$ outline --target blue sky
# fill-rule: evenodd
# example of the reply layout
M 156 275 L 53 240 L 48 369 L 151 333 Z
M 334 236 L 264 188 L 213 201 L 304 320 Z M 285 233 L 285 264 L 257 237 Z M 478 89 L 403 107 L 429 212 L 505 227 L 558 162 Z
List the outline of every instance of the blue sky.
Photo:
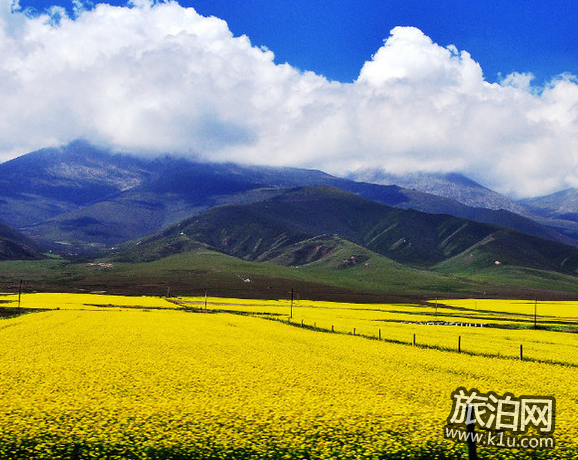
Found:
M 277 63 L 287 62 L 302 70 L 309 70 L 343 82 L 352 81 L 357 77 L 362 66 L 381 45 L 395 26 L 413 26 L 419 28 L 435 42 L 442 46 L 453 44 L 459 49 L 468 51 L 481 66 L 487 81 L 494 81 L 514 71 L 533 73 L 539 83 L 566 71 L 578 76 L 578 2 L 574 0 L 555 0 L 550 2 L 530 0 L 486 0 L 482 1 L 446 0 L 429 1 L 419 0 L 295 0 L 291 1 L 269 0 L 181 0 L 180 5 L 193 7 L 204 16 L 213 15 L 225 20 L 235 35 L 247 34 L 254 45 L 267 47 L 275 53 Z M 21 7 L 32 7 L 41 10 L 56 3 L 71 10 L 73 4 L 69 1 L 21 0 Z M 106 2 L 120 6 L 126 2 Z

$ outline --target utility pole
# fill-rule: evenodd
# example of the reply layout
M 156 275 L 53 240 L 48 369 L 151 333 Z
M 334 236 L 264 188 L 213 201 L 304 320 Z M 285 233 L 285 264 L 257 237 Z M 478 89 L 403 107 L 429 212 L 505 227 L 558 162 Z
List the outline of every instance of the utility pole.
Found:
M 19 284 L 18 301 L 18 308 L 20 308 L 21 304 L 21 295 L 22 291 L 23 281 L 21 278 Z
M 291 288 L 291 295 L 290 312 L 290 319 L 292 319 L 292 315 L 294 299 L 294 290 L 295 289 Z
M 537 298 L 535 299 L 534 314 L 534 329 L 537 329 Z

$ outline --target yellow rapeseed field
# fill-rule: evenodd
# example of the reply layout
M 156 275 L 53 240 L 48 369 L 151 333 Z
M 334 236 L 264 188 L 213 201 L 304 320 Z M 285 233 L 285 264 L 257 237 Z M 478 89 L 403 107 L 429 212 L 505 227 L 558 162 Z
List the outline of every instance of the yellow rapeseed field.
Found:
M 525 359 L 578 365 L 578 341 L 575 334 L 539 329 L 534 331 L 534 301 L 472 299 L 437 302 L 433 301 L 426 305 L 380 304 L 356 304 L 310 301 L 295 301 L 291 310 L 289 300 L 271 302 L 239 299 L 208 298 L 206 302 L 208 310 L 244 312 L 276 319 L 287 320 L 290 314 L 292 323 L 320 330 L 331 331 L 377 338 L 393 342 L 413 343 L 414 337 L 417 345 L 458 351 L 458 342 L 461 352 L 490 356 L 519 357 L 521 344 Z M 542 315 L 538 320 L 540 325 L 572 327 L 574 331 L 578 330 L 578 302 L 541 302 L 537 305 Z M 186 306 L 204 309 L 206 300 L 202 297 L 178 299 Z
M 0 320 L 0 459 L 203 459 L 466 459 L 465 445 L 443 439 L 443 429 L 452 406 L 450 394 L 459 387 L 519 395 L 546 395 L 557 397 L 555 450 L 523 451 L 480 447 L 480 458 L 517 459 L 529 458 L 572 459 L 578 456 L 578 370 L 572 334 L 544 331 L 505 331 L 536 333 L 535 342 L 555 348 L 566 340 L 571 358 L 553 359 L 561 363 L 529 361 L 416 347 L 354 336 L 347 329 L 357 327 L 371 335 L 371 324 L 391 333 L 400 328 L 404 337 L 415 328 L 432 328 L 431 337 L 442 336 L 456 326 L 431 326 L 380 321 L 399 312 L 400 319 L 412 312 L 427 313 L 427 306 L 376 306 L 301 302 L 294 309 L 293 324 L 287 324 L 288 302 L 239 301 L 212 299 L 206 303 L 213 310 L 236 309 L 261 313 L 255 316 L 216 312 L 189 311 L 163 299 L 64 295 L 28 294 L 22 298 L 30 308 L 33 296 L 44 296 L 46 311 Z M 459 328 L 484 334 L 487 340 L 507 341 L 498 328 Z M 339 335 L 300 327 L 301 319 L 320 323 L 318 329 L 339 325 Z M 204 307 L 204 299 L 188 299 L 190 307 Z
M 95 294 L 69 293 L 25 293 L 20 296 L 20 307 L 30 309 L 61 309 L 84 310 L 101 310 L 107 308 L 174 308 L 174 304 L 170 303 L 164 298 L 148 296 L 135 296 L 131 297 L 127 296 Z M 1 305 L 5 307 L 18 307 L 18 294 L 0 294 L 0 300 L 5 301 Z

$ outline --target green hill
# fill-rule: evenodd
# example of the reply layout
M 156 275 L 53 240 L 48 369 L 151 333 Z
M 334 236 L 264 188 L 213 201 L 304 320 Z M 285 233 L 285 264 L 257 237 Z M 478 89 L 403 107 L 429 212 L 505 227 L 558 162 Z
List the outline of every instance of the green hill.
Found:
M 40 245 L 12 228 L 0 222 L 0 260 L 30 260 L 39 259 L 43 257 L 41 253 L 42 249 Z
M 227 296 L 253 298 L 289 299 L 292 288 L 299 298 L 365 302 L 404 302 L 437 297 L 459 297 L 574 298 L 578 290 L 577 277 L 556 272 L 513 266 L 492 267 L 472 271 L 442 270 L 438 264 L 435 270 L 409 267 L 335 235 L 321 235 L 305 239 L 270 252 L 268 262 L 256 262 L 242 259 L 216 251 L 205 244 L 197 242 L 179 233 L 173 237 L 131 243 L 129 248 L 111 259 L 68 262 L 64 260 L 14 261 L 0 262 L 0 288 L 7 292 L 15 290 L 15 280 L 23 278 L 27 290 L 73 291 L 78 292 L 104 292 L 139 295 L 165 295 L 169 292 L 174 295 L 203 295 L 206 289 L 210 296 Z
M 162 232 L 127 244 L 114 258 L 115 262 L 165 264 L 164 260 L 179 260 L 187 255 L 221 252 L 233 266 L 241 261 L 260 262 L 251 266 L 264 276 L 296 278 L 360 291 L 441 295 L 451 292 L 461 295 L 487 295 L 491 292 L 514 295 L 541 290 L 574 292 L 578 289 L 575 276 L 578 266 L 578 249 L 503 228 L 474 222 L 445 215 L 435 215 L 388 207 L 333 188 L 321 186 L 292 189 L 263 202 L 234 206 L 223 206 L 182 222 Z M 291 271 L 278 273 L 287 266 Z
M 331 187 L 315 186 L 291 190 L 265 201 L 245 205 L 219 207 L 199 216 L 184 221 L 158 234 L 140 241 L 142 253 L 147 253 L 149 247 L 172 244 L 180 238 L 182 245 L 187 240 L 203 243 L 214 249 L 239 258 L 256 261 L 281 260 L 280 255 L 293 245 L 316 236 L 334 234 L 401 263 L 422 267 L 428 267 L 460 253 L 497 230 L 495 227 L 445 215 L 435 215 L 389 207 Z

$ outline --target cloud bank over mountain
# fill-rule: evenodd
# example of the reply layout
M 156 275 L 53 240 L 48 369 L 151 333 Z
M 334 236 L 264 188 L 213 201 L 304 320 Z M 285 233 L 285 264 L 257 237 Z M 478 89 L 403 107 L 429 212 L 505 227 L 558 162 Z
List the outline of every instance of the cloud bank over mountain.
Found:
M 353 83 L 333 82 L 311 72 L 300 72 L 289 64 L 276 64 L 273 51 L 252 46 L 248 36 L 234 37 L 225 22 L 215 17 L 204 17 L 176 3 L 151 3 L 141 0 L 123 8 L 102 4 L 69 18 L 63 10 L 53 9 L 51 15 L 33 16 L 4 0 L 0 0 L 0 97 L 4 109 L 0 113 L 0 160 L 38 148 L 62 144 L 78 138 L 124 150 L 192 155 L 209 160 L 316 167 L 338 175 L 364 168 L 383 168 L 391 172 L 422 171 L 459 171 L 498 191 L 515 196 L 536 196 L 578 184 L 578 79 L 571 75 L 558 75 L 542 88 L 532 85 L 532 75 L 514 73 L 498 83 L 485 82 L 481 67 L 467 51 L 438 45 L 417 28 L 396 26 Z

